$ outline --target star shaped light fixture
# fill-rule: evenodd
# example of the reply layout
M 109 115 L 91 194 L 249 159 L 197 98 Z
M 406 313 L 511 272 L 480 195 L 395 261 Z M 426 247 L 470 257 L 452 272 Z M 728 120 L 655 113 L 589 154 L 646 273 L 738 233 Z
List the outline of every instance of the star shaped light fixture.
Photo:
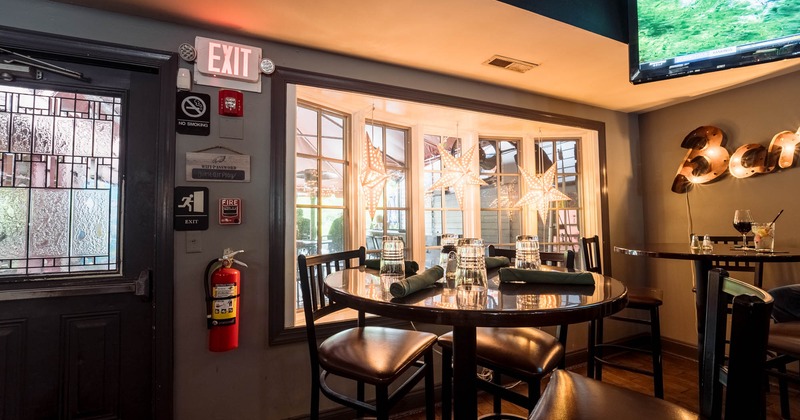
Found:
M 383 192 L 388 177 L 384 163 L 384 157 L 380 150 L 372 144 L 369 134 L 367 132 L 362 157 L 363 166 L 360 171 L 360 180 L 366 201 L 368 211 L 371 219 L 373 219 L 375 214 L 378 203 Z
M 461 209 L 463 200 L 464 190 L 467 185 L 488 185 L 478 175 L 473 172 L 470 166 L 477 144 L 474 145 L 466 152 L 456 159 L 441 143 L 437 145 L 444 167 L 444 171 L 442 175 L 434 184 L 429 187 L 427 191 L 433 191 L 440 188 L 451 187 L 454 189 L 459 206 Z
M 571 198 L 557 189 L 554 185 L 555 177 L 556 165 L 554 164 L 541 175 L 529 174 L 521 165 L 519 168 L 525 182 L 528 190 L 525 195 L 520 198 L 515 205 L 515 207 L 520 207 L 524 205 L 535 205 L 540 218 L 544 222 L 546 222 L 547 212 L 552 201 L 560 201 L 571 200 Z

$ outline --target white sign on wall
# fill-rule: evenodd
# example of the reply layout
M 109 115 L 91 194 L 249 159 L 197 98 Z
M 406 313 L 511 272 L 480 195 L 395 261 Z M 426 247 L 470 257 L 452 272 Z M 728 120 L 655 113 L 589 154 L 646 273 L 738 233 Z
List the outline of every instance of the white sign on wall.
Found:
M 197 36 L 195 40 L 195 47 L 197 54 L 195 65 L 194 77 L 197 84 L 255 92 L 261 92 L 261 74 L 259 68 L 259 64 L 262 58 L 262 48 Z
M 186 181 L 210 181 L 233 182 L 250 182 L 250 155 L 233 154 L 198 153 L 190 152 L 186 154 Z

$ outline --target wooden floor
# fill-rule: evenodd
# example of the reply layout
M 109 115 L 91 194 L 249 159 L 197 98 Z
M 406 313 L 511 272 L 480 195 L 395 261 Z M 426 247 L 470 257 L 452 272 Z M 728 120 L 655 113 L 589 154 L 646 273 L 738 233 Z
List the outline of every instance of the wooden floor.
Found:
M 698 411 L 697 364 L 693 361 L 671 355 L 665 354 L 664 359 L 665 400 L 675 403 L 693 411 Z M 611 383 L 651 395 L 653 394 L 652 378 L 646 376 L 610 368 L 603 368 L 603 381 Z M 771 386 L 767 398 L 767 419 L 774 420 L 781 419 L 777 386 Z M 791 412 L 794 418 L 800 418 L 800 389 L 790 387 L 790 396 Z M 490 396 L 481 393 L 479 397 L 479 415 L 490 414 L 492 410 L 492 401 Z M 399 414 L 391 418 L 407 420 L 425 420 L 424 412 L 419 412 Z M 524 415 L 528 412 L 515 405 L 503 402 L 503 412 L 520 415 Z M 625 356 L 647 369 L 651 359 L 641 355 Z M 568 369 L 585 375 L 587 366 L 581 365 Z M 441 419 L 440 405 L 437 405 L 436 419 Z M 524 394 L 525 384 L 518 385 Z

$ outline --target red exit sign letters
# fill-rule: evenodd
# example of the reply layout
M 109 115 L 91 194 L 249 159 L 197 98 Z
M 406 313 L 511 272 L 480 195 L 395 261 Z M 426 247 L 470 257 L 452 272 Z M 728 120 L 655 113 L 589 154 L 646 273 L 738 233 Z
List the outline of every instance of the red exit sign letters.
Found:
M 261 48 L 235 43 L 196 36 L 195 45 L 197 52 L 196 66 L 199 72 L 208 76 L 214 76 L 249 82 L 255 82 L 259 80 L 260 75 L 258 66 L 262 56 Z

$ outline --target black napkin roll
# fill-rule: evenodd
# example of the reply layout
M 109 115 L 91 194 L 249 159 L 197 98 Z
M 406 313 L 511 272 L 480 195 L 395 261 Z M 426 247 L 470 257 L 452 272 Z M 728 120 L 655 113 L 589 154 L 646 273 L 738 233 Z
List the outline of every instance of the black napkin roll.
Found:
M 485 257 L 485 264 L 487 269 L 491 269 L 501 267 L 507 267 L 511 265 L 509 258 L 504 256 L 497 256 L 493 257 Z
M 416 274 L 419 269 L 419 264 L 414 261 L 405 261 L 405 276 L 408 277 Z M 366 268 L 377 270 L 381 269 L 380 268 L 380 259 L 366 259 L 365 264 Z
M 403 280 L 391 284 L 389 290 L 393 297 L 404 297 L 414 292 L 428 287 L 432 285 L 444 275 L 444 270 L 438 265 L 424 271 L 420 274 L 407 277 Z
M 594 279 L 592 274 L 587 272 L 579 273 L 574 273 L 551 271 L 544 271 L 520 269 L 507 267 L 499 269 L 499 276 L 500 282 L 517 282 L 547 284 L 591 285 L 594 285 Z

